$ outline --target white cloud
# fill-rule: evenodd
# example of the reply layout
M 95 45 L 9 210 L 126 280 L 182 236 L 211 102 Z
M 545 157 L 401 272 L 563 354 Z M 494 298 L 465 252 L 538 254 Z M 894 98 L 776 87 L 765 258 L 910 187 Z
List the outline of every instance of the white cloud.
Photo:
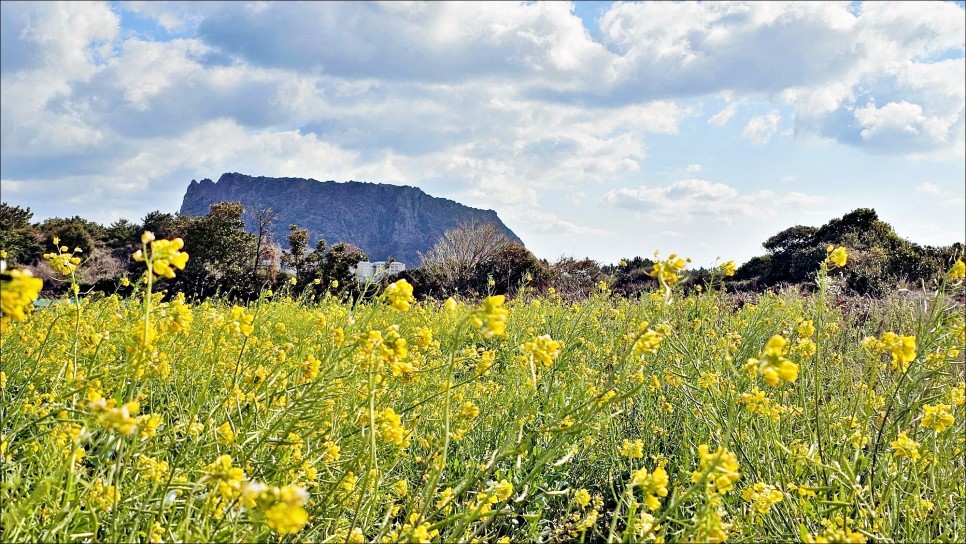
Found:
M 2 57 L 3 69 L 0 79 L 0 135 L 3 141 L 3 152 L 38 155 L 85 151 L 103 140 L 103 131 L 86 119 L 87 103 L 71 98 L 72 86 L 85 82 L 102 69 L 100 65 L 119 29 L 119 18 L 104 4 L 80 3 L 5 3 L 3 7 Z
M 603 206 L 632 210 L 650 218 L 662 218 L 666 220 L 690 220 L 698 216 L 712 217 L 724 221 L 740 216 L 754 217 L 774 215 L 785 206 L 813 206 L 826 201 L 825 197 L 794 192 L 783 195 L 767 190 L 744 194 L 729 185 L 698 179 L 686 179 L 677 181 L 665 186 L 654 186 L 642 185 L 636 188 L 621 188 L 607 192 L 601 200 Z
M 115 78 L 116 85 L 123 90 L 123 98 L 140 112 L 149 108 L 149 99 L 176 84 L 182 84 L 204 76 L 204 69 L 195 61 L 199 56 L 207 51 L 208 47 L 196 40 L 177 40 L 170 42 L 149 42 L 135 39 L 125 41 L 121 54 L 111 62 L 111 71 Z
M 938 186 L 932 183 L 928 182 L 924 182 L 916 186 L 916 193 L 923 194 L 931 194 L 936 195 L 940 194 L 940 190 Z
M 707 123 L 721 127 L 723 127 L 735 114 L 737 110 L 737 103 L 732 103 L 708 119 Z
M 578 206 L 582 204 L 585 200 L 587 196 L 586 192 L 581 191 L 577 191 L 568 193 L 566 198 L 570 203 Z
M 153 19 L 163 28 L 169 32 L 185 31 L 191 28 L 196 28 L 203 18 L 197 11 L 198 6 L 193 6 L 187 3 L 179 1 L 164 1 L 154 0 L 152 1 L 129 1 L 122 4 L 122 9 Z
M 569 235 L 588 237 L 607 237 L 615 235 L 611 231 L 577 224 L 561 219 L 556 213 L 531 210 L 527 213 L 521 213 L 514 211 L 506 214 L 506 218 L 515 224 L 523 225 L 528 230 L 536 232 L 548 233 L 563 232 Z
M 780 114 L 774 110 L 765 115 L 759 116 L 751 118 L 741 133 L 742 137 L 757 145 L 763 145 L 769 142 L 777 132 L 780 126 L 781 118 Z

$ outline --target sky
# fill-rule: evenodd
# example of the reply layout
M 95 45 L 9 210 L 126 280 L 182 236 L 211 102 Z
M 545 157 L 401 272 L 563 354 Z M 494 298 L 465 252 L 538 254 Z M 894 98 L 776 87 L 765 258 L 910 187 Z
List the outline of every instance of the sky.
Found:
M 107 225 L 121 218 L 138 221 L 149 211 L 177 212 L 189 182 L 232 172 L 261 176 L 367 181 L 411 186 L 476 208 L 493 209 L 538 257 L 553 261 L 565 256 L 615 263 L 622 258 L 676 252 L 705 267 L 730 258 L 740 263 L 762 253 L 766 238 L 793 225 L 819 226 L 856 208 L 872 208 L 903 237 L 923 245 L 945 245 L 966 239 L 966 60 L 966 20 L 963 3 L 815 2 L 645 2 L 307 2 L 5 2 L 0 3 L 0 192 L 5 203 L 31 208 L 35 220 L 78 215 Z

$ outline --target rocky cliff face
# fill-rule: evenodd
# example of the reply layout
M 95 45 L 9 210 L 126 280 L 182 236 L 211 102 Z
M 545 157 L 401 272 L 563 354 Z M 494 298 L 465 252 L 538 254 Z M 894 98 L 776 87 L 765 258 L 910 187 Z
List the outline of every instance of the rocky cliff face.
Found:
M 295 224 L 308 229 L 310 246 L 314 247 L 320 238 L 330 245 L 340 242 L 349 242 L 365 251 L 374 262 L 392 257 L 412 268 L 420 264 L 419 252 L 426 253 L 445 231 L 467 222 L 495 223 L 510 240 L 522 245 L 522 241 L 502 223 L 495 211 L 475 209 L 447 199 L 433 197 L 414 187 L 360 182 L 322 182 L 312 179 L 255 177 L 234 173 L 224 173 L 216 183 L 207 178 L 199 182 L 192 180 L 186 192 L 180 212 L 185 215 L 206 215 L 212 204 L 224 201 L 240 201 L 248 212 L 270 208 L 278 213 L 273 224 L 273 239 L 285 248 L 289 224 Z M 257 222 L 246 212 L 246 226 L 250 232 L 257 232 Z

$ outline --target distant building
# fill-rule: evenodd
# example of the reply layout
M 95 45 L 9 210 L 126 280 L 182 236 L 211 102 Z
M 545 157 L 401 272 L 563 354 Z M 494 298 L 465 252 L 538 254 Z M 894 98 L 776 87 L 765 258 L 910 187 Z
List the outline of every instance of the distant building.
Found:
M 353 271 L 358 282 L 363 283 L 371 281 L 378 281 L 384 277 L 404 271 L 406 267 L 404 263 L 396 261 L 389 262 L 383 261 L 373 262 L 359 261 Z

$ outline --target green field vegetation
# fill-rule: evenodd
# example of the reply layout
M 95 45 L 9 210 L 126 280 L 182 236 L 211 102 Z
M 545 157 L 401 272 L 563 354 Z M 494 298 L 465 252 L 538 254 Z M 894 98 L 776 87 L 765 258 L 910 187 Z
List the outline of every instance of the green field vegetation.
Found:
M 154 291 L 155 275 L 145 275 L 130 297 L 83 298 L 75 293 L 32 314 L 26 309 L 40 288 L 34 278 L 8 270 L 3 287 L 0 453 L 2 465 L 0 541 L 306 541 L 310 542 L 441 541 L 962 541 L 966 538 L 966 487 L 964 483 L 964 314 L 951 298 L 962 293 L 963 262 L 959 260 L 928 300 L 884 299 L 863 313 L 830 304 L 825 286 L 849 269 L 844 250 L 836 249 L 814 270 L 815 294 L 766 294 L 748 304 L 711 287 L 684 297 L 678 291 L 685 263 L 672 255 L 650 271 L 662 287 L 637 299 L 613 296 L 604 283 L 586 300 L 566 301 L 554 293 L 472 301 L 414 302 L 405 280 L 391 285 L 376 299 L 361 302 L 330 296 L 309 300 L 290 287 L 265 292 L 245 307 L 212 298 L 198 304 Z M 178 242 L 147 241 L 136 256 L 159 276 L 175 275 L 185 265 Z M 78 264 L 60 250 L 47 257 L 69 282 Z

